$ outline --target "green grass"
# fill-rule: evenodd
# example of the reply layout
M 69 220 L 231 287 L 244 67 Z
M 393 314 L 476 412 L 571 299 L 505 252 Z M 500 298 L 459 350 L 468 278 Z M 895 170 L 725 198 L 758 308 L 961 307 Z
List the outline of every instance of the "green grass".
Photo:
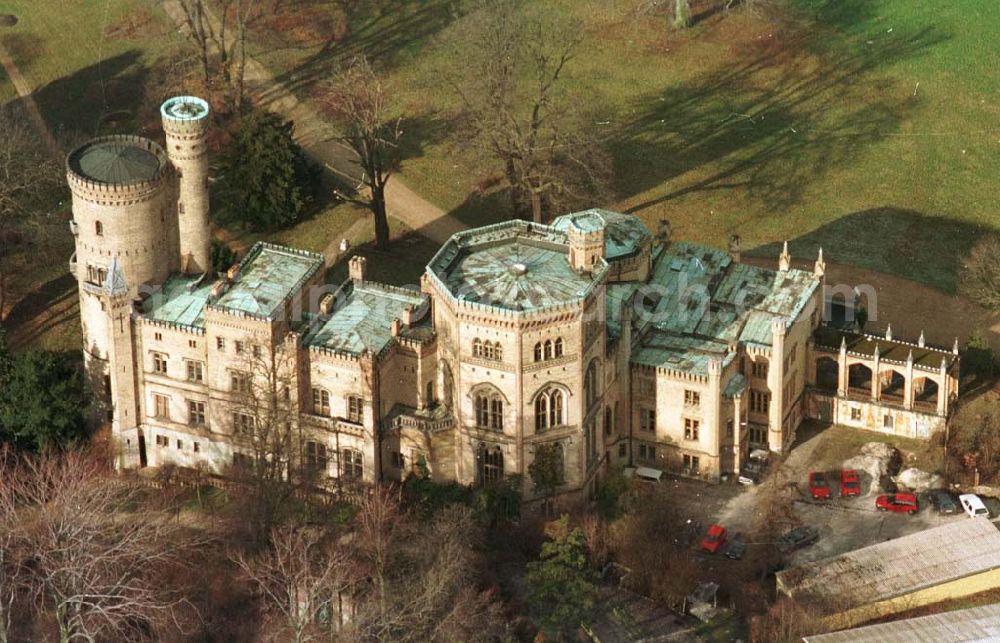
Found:
M 809 465 L 819 470 L 838 470 L 845 460 L 861 453 L 860 449 L 865 444 L 871 442 L 886 443 L 896 448 L 902 456 L 903 467 L 913 467 L 932 472 L 940 472 L 942 467 L 942 452 L 940 447 L 933 446 L 934 441 L 912 439 L 837 425 L 824 429 L 816 439 L 822 440 L 814 451 L 814 459 Z
M 790 238 L 793 255 L 810 258 L 823 245 L 829 259 L 899 275 L 953 292 L 961 259 L 984 230 L 1000 228 L 991 188 L 1000 176 L 999 67 L 1000 4 L 971 0 L 942 4 L 933 0 L 789 0 L 780 15 L 750 15 L 740 10 L 708 17 L 686 32 L 671 31 L 664 15 L 636 16 L 633 3 L 622 0 L 537 0 L 533 5 L 582 19 L 584 39 L 565 79 L 590 113 L 594 130 L 615 158 L 616 182 L 602 204 L 634 212 L 650 223 L 668 217 L 679 237 L 723 246 L 729 233 L 739 233 L 752 254 L 776 255 L 779 241 Z M 365 47 L 381 62 L 408 121 L 404 176 L 415 190 L 469 222 L 489 222 L 507 216 L 503 198 L 473 198 L 475 183 L 498 172 L 496 165 L 475 157 L 454 138 L 457 102 L 439 75 L 446 62 L 433 42 L 451 18 L 448 1 L 400 1 L 396 13 L 353 15 L 345 37 L 304 47 L 260 48 L 264 61 L 296 82 L 301 92 L 340 60 Z M 709 3 L 695 2 L 696 14 Z

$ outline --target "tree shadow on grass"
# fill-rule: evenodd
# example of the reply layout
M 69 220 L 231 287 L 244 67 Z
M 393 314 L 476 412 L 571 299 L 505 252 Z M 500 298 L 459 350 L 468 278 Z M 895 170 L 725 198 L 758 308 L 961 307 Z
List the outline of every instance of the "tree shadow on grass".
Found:
M 738 190 L 761 202 L 765 211 L 783 210 L 800 202 L 808 186 L 833 169 L 852 163 L 860 150 L 896 132 L 908 113 L 920 104 L 908 93 L 890 91 L 885 80 L 871 74 L 879 69 L 921 54 L 948 37 L 931 27 L 910 33 L 894 32 L 864 47 L 846 48 L 818 56 L 807 53 L 803 45 L 816 34 L 804 29 L 779 36 L 780 43 L 770 42 L 748 50 L 741 63 L 722 67 L 690 83 L 648 95 L 635 104 L 636 116 L 610 139 L 620 198 L 636 195 L 668 182 L 670 191 L 634 205 L 629 211 L 634 213 L 686 195 L 704 192 Z
M 372 242 L 359 245 L 343 255 L 326 271 L 326 283 L 339 284 L 348 278 L 348 259 L 355 254 L 367 257 L 367 279 L 378 282 L 399 286 L 418 286 L 427 264 L 439 248 L 437 244 L 417 232 L 409 231 L 391 240 L 389 251 L 379 251 Z
M 137 129 L 137 115 L 146 100 L 149 70 L 142 60 L 142 52 L 133 49 L 83 68 L 72 74 L 46 84 L 33 94 L 46 122 L 59 139 L 74 141 L 99 134 L 116 133 L 135 133 Z
M 459 0 L 392 0 L 380 11 L 372 11 L 370 4 L 361 3 L 362 9 L 353 11 L 350 16 L 347 34 L 341 39 L 331 37 L 298 65 L 275 76 L 275 80 L 287 91 L 295 92 L 335 73 L 342 62 L 363 54 L 382 67 L 391 67 L 399 60 L 410 56 L 433 36 L 451 23 L 459 14 L 460 4 Z
M 834 221 L 789 241 L 789 250 L 793 257 L 813 259 L 821 247 L 827 261 L 858 266 L 901 277 L 929 285 L 948 293 L 954 293 L 964 259 L 984 233 L 983 228 L 964 222 L 901 208 L 886 206 L 847 214 Z M 777 258 L 783 245 L 780 241 L 758 246 L 745 253 L 751 256 Z

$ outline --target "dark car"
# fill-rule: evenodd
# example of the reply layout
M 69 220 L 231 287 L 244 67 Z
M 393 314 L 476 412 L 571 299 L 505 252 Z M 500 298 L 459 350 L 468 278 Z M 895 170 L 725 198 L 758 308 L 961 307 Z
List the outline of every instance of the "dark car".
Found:
M 762 476 L 764 465 L 762 462 L 755 460 L 749 460 L 742 468 L 738 480 L 741 484 L 748 485 L 758 484 Z
M 954 514 L 959 512 L 959 506 L 954 496 L 946 490 L 940 489 L 927 491 L 928 498 L 933 506 L 937 509 L 940 514 Z
M 918 513 L 919 508 L 917 497 L 913 494 L 907 493 L 898 493 L 879 496 L 876 500 L 876 508 L 880 511 L 907 513 L 911 515 Z
M 734 560 L 740 560 L 746 552 L 747 546 L 746 542 L 744 542 L 741 535 L 737 534 L 729 543 L 728 547 L 724 550 L 724 557 Z
M 809 483 L 810 493 L 813 499 L 828 499 L 832 496 L 829 484 L 826 479 L 825 474 L 818 472 L 813 472 L 809 474 Z
M 807 526 L 801 526 L 793 529 L 784 534 L 780 539 L 778 545 L 780 550 L 787 553 L 800 549 L 813 544 L 819 540 L 819 532 L 814 528 Z

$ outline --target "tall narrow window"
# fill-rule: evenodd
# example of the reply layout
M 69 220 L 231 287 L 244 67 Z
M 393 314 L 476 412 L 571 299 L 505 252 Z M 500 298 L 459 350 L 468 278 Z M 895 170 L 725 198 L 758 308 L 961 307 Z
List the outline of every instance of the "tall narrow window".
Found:
M 103 236 L 103 225 L 101 221 L 96 221 L 95 224 L 95 232 L 97 236 Z
M 494 359 L 494 347 L 491 342 L 487 341 L 481 346 L 482 352 L 482 357 L 490 360 Z
M 361 397 L 355 396 L 348 396 L 348 418 L 351 422 L 360 423 L 363 421 L 363 402 Z
M 563 424 L 563 393 L 558 390 L 553 390 L 549 396 L 549 426 L 554 427 L 559 426 Z
M 558 358 L 562 356 L 564 350 L 563 341 L 561 337 L 555 340 L 554 345 L 554 357 Z
M 477 455 L 478 477 L 481 485 L 499 481 L 503 478 L 503 455 L 498 445 L 488 449 L 485 444 L 480 444 Z
M 535 402 L 535 406 L 536 420 L 535 424 L 536 432 L 541 431 L 548 427 L 548 395 L 542 394 L 538 396 Z
M 543 349 L 541 341 L 534 346 L 534 361 L 539 362 L 537 361 L 542 361 L 543 357 Z
M 341 476 L 346 479 L 361 479 L 363 476 L 363 455 L 361 451 L 354 449 L 346 448 L 341 451 Z
M 503 351 L 502 346 L 499 342 L 495 342 L 493 347 L 494 355 L 494 359 L 500 362 L 503 358 Z
M 167 396 L 158 394 L 153 394 L 154 406 L 154 415 L 156 418 L 169 419 L 169 399 Z
M 167 374 L 167 360 L 165 354 L 154 352 L 152 355 L 154 373 Z
M 490 428 L 497 430 L 503 430 L 503 401 L 498 397 L 494 397 L 491 399 L 490 422 Z
M 305 465 L 307 470 L 318 473 L 326 472 L 328 465 L 327 448 L 324 444 L 314 441 L 307 441 L 305 445 Z
M 488 427 L 489 417 L 489 399 L 486 395 L 480 394 L 475 397 L 476 426 L 485 428 Z
M 551 340 L 546 340 L 544 344 L 544 357 L 546 360 L 553 358 L 553 344 Z
M 204 367 L 202 362 L 198 361 L 186 361 L 187 380 L 194 382 L 204 382 Z
M 206 423 L 206 417 L 205 410 L 206 406 L 204 402 L 188 400 L 189 420 L 189 424 L 193 426 L 204 426 Z
M 474 357 L 482 357 L 483 348 L 481 340 L 477 337 L 473 342 L 472 353 Z

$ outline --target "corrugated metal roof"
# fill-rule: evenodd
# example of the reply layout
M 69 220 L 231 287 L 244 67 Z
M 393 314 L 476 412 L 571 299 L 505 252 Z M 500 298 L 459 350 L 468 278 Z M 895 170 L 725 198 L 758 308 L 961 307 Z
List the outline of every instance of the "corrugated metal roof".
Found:
M 1000 641 L 1000 603 L 993 604 L 885 623 L 825 634 L 804 637 L 805 643 L 953 643 L 973 641 Z
M 959 519 L 941 526 L 860 549 L 835 557 L 806 564 L 779 572 L 777 576 L 779 589 L 801 602 L 834 607 L 840 610 L 868 604 L 994 569 L 1000 568 L 1000 531 L 990 520 L 981 519 Z

